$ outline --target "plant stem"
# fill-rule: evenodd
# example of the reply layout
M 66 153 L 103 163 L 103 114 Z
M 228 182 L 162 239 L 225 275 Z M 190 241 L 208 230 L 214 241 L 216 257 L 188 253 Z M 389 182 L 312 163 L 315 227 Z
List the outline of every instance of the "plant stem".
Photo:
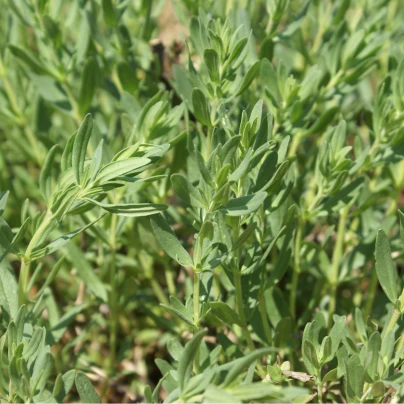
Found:
M 296 235 L 295 245 L 294 260 L 294 269 L 292 277 L 292 282 L 290 294 L 290 299 L 289 303 L 290 307 L 290 311 L 294 320 L 296 317 L 296 294 L 298 283 L 298 279 L 301 272 L 300 259 L 300 253 L 302 240 L 303 226 L 303 222 L 301 218 L 300 218 L 298 223 L 298 227 Z
M 117 281 L 116 277 L 117 273 L 116 268 L 116 239 L 117 215 L 112 215 L 111 222 L 111 236 L 110 240 L 111 250 L 110 278 L 111 291 L 110 296 L 110 338 L 109 367 L 109 374 L 112 372 L 114 365 L 116 357 L 116 344 L 117 334 L 118 314 L 117 301 L 118 303 L 117 290 Z
M 290 157 L 294 157 L 296 154 L 298 147 L 299 147 L 302 136 L 302 131 L 298 131 L 293 137 L 289 151 L 288 156 Z
M 389 332 L 393 330 L 397 323 L 402 313 L 394 309 L 393 314 L 389 322 L 385 331 L 383 331 L 383 336 L 385 339 L 385 337 Z M 404 305 L 404 288 L 398 300 L 401 302 L 401 307 L 403 307 Z
M 317 382 L 318 398 L 318 402 L 321 403 L 323 402 L 322 391 L 321 369 L 318 370 Z
M 19 300 L 20 306 L 26 302 L 29 291 L 28 289 L 29 279 L 30 264 L 31 254 L 33 250 L 37 245 L 41 237 L 48 226 L 53 219 L 52 211 L 47 211 L 47 212 L 41 224 L 36 231 L 31 240 L 26 250 L 23 258 L 21 262 L 21 266 L 18 287 Z
M 333 316 L 335 312 L 336 304 L 336 299 L 338 279 L 338 275 L 340 262 L 343 255 L 343 250 L 345 231 L 349 210 L 349 205 L 346 205 L 343 209 L 339 219 L 337 234 L 337 238 L 333 255 L 332 260 L 331 277 L 330 281 L 331 293 L 329 305 L 329 326 L 331 326 Z
M 196 328 L 199 328 L 200 322 L 200 272 L 194 272 L 193 283 L 194 288 L 193 293 L 194 319 L 193 317 L 194 323 Z

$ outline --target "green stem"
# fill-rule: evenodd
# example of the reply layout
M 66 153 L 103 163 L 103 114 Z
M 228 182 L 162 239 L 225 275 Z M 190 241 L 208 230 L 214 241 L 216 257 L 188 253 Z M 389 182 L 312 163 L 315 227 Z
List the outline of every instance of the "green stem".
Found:
M 392 316 L 388 324 L 386 329 L 383 333 L 383 338 L 391 331 L 393 330 L 397 323 L 402 313 L 403 312 L 397 311 L 395 308 L 392 315 Z M 404 288 L 403 290 L 398 300 L 399 300 L 401 304 L 401 308 L 403 308 L 404 306 Z
M 47 211 L 47 212 L 41 224 L 36 231 L 31 240 L 26 250 L 23 258 L 21 262 L 21 267 L 18 285 L 19 301 L 21 305 L 25 303 L 29 292 L 28 288 L 29 280 L 30 264 L 31 254 L 33 250 L 37 245 L 41 237 L 48 226 L 53 219 L 52 211 Z
M 386 329 L 386 331 L 384 335 L 386 335 L 391 331 L 393 330 L 399 319 L 401 315 L 401 313 L 394 309 L 393 314 Z
M 199 328 L 200 322 L 200 273 L 198 272 L 194 272 L 193 283 L 194 289 L 193 297 L 194 315 L 194 319 L 193 317 L 194 323 L 196 328 Z
M 344 240 L 346 224 L 348 218 L 349 208 L 349 204 L 343 208 L 343 209 L 339 219 L 337 234 L 337 238 L 333 255 L 332 260 L 331 276 L 330 283 L 331 293 L 329 307 L 329 326 L 331 326 L 333 316 L 335 312 L 336 304 L 336 298 L 338 282 L 338 276 L 340 263 L 343 255 Z
M 210 115 L 210 119 L 212 124 L 212 126 L 208 127 L 206 145 L 206 159 L 208 159 L 211 153 L 211 146 L 212 138 L 213 126 L 215 125 L 215 121 L 217 105 L 215 102 L 213 102 L 211 111 Z
M 321 369 L 318 370 L 317 382 L 318 398 L 318 402 L 321 403 L 323 402 L 322 391 L 322 382 L 321 373 Z
M 292 282 L 290 294 L 290 299 L 289 303 L 292 316 L 294 320 L 296 317 L 296 294 L 298 283 L 298 279 L 301 272 L 300 259 L 300 254 L 302 241 L 303 227 L 303 222 L 301 218 L 299 220 L 295 243 L 294 262 L 294 269 L 292 277 Z
M 293 157 L 296 156 L 297 150 L 300 144 L 300 142 L 302 138 L 302 131 L 299 130 L 293 137 L 291 145 L 289 149 L 289 154 L 288 152 L 289 157 Z
M 111 236 L 110 240 L 111 250 L 110 277 L 111 292 L 110 293 L 110 338 L 109 367 L 109 375 L 112 371 L 114 366 L 116 356 L 117 324 L 118 324 L 118 309 L 117 305 L 118 301 L 117 288 L 117 284 L 116 257 L 116 241 L 117 215 L 113 215 L 111 219 Z

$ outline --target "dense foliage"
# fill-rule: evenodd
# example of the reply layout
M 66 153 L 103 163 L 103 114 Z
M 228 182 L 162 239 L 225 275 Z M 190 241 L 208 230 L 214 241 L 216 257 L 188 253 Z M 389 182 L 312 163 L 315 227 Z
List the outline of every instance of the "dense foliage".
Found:
M 403 288 L 404 216 L 401 212 L 404 175 L 404 10 L 399 0 L 222 0 L 136 0 L 0 0 L 0 402 L 297 402 L 404 402 L 404 292 Z

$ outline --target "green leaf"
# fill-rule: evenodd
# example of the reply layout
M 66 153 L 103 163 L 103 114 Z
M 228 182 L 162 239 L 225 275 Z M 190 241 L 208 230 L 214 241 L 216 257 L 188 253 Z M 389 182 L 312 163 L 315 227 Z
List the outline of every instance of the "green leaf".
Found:
M 399 210 L 398 213 L 399 211 L 400 228 L 400 236 L 402 245 L 404 246 L 404 213 Z M 404 63 L 403 64 L 404 66 Z
M 245 74 L 241 84 L 236 94 L 236 96 L 240 95 L 241 94 L 250 86 L 252 82 L 258 74 L 260 69 L 260 61 L 257 61 L 249 68 L 246 74 Z
M 108 164 L 101 168 L 94 181 L 94 185 L 100 185 L 104 184 L 109 181 L 117 178 L 121 176 L 127 175 L 132 173 L 136 170 L 144 168 L 152 161 L 148 158 L 144 157 L 134 157 L 124 160 L 114 161 Z
M 6 207 L 7 202 L 9 194 L 9 191 L 6 191 L 0 198 L 0 217 L 3 214 Z
M 204 239 L 207 239 L 212 240 L 214 235 L 214 227 L 212 222 L 208 220 L 205 220 L 202 226 L 198 236 L 198 239 L 202 241 L 202 243 Z
M 35 362 L 33 371 L 32 375 L 32 379 L 37 390 L 41 391 L 44 389 L 47 382 L 52 372 L 54 364 L 54 359 L 51 353 L 43 350 L 38 356 Z
M 122 216 L 129 217 L 136 217 L 154 215 L 161 212 L 166 210 L 169 206 L 161 204 L 145 203 L 138 203 L 106 204 L 89 198 L 85 198 L 85 200 L 91 203 L 100 207 L 108 212 Z
M 254 189 L 256 191 L 262 190 L 271 179 L 275 173 L 278 160 L 278 156 L 277 152 L 270 152 L 264 160 L 261 165 L 258 172 Z M 270 186 L 269 184 L 267 188 Z
M 28 360 L 29 359 L 35 358 L 42 349 L 44 345 L 45 336 L 46 332 L 44 328 L 37 328 L 34 332 L 34 333 L 28 344 L 25 348 L 23 354 L 23 358 Z
M 213 182 L 210 174 L 205 165 L 204 159 L 198 150 L 196 150 L 195 155 L 200 174 L 205 182 L 212 187 L 213 187 Z
M 86 374 L 80 371 L 76 373 L 75 381 L 75 385 L 81 399 L 83 403 L 101 403 L 100 399 L 90 380 Z
M 96 85 L 98 73 L 98 66 L 96 60 L 91 56 L 86 62 L 83 69 L 83 72 L 81 76 L 81 81 L 78 102 L 80 116 L 87 112 L 88 109 L 91 105 L 95 92 Z
M 213 126 L 211 124 L 210 113 L 208 103 L 204 94 L 200 89 L 194 88 L 192 92 L 192 99 L 193 111 L 196 118 L 201 124 L 209 127 Z
M 87 146 L 89 142 L 92 133 L 93 127 L 93 120 L 91 115 L 87 114 L 79 128 L 74 140 L 72 151 L 72 165 L 76 181 L 76 184 L 80 185 L 83 177 L 84 169 L 84 164 L 87 150 Z
M 379 332 L 375 331 L 370 337 L 367 346 L 367 355 L 365 363 L 365 369 L 367 374 L 372 382 L 374 381 L 377 374 L 378 365 L 379 359 L 379 354 L 381 350 L 381 336 Z
M 213 313 L 221 320 L 227 323 L 228 324 L 236 324 L 240 326 L 242 326 L 241 320 L 240 319 L 237 313 L 225 303 L 221 302 L 213 302 L 209 303 L 209 305 L 212 310 Z
M 192 326 L 194 326 L 192 319 L 191 319 L 182 312 L 172 307 L 165 304 L 160 304 L 160 306 L 162 306 L 164 310 L 173 315 L 184 321 L 189 325 Z
M 335 354 L 338 349 L 343 336 L 346 329 L 346 316 L 340 316 L 336 321 L 331 330 L 329 335 L 331 339 L 332 343 L 332 347 L 331 354 L 333 358 Z
M 192 339 L 186 343 L 180 359 L 178 365 L 177 374 L 178 372 L 178 383 L 181 392 L 191 376 L 193 361 L 199 349 L 199 346 L 203 338 L 206 334 L 207 331 L 201 330 L 196 333 Z
M 124 61 L 118 62 L 117 69 L 118 75 L 121 85 L 126 92 L 133 94 L 138 90 L 139 85 L 139 81 L 136 73 L 129 64 Z M 126 95 L 122 93 L 122 97 L 126 97 Z
M 245 369 L 249 367 L 252 363 L 263 356 L 269 354 L 274 350 L 271 348 L 263 348 L 255 351 L 229 364 L 230 368 L 225 378 L 223 385 L 226 386 L 235 381 L 236 377 Z
M 152 403 L 155 401 L 153 401 L 151 389 L 149 385 L 146 385 L 144 389 L 143 394 L 147 403 Z
M 355 322 L 356 328 L 363 343 L 365 343 L 367 340 L 367 332 L 365 324 L 361 310 L 358 308 L 356 308 L 355 311 Z
M 248 39 L 249 38 L 245 37 L 241 39 L 237 42 L 237 43 L 233 48 L 228 59 L 227 59 L 225 64 L 223 67 L 223 71 L 227 71 L 226 70 L 234 61 L 234 65 L 239 65 L 243 60 L 245 56 L 245 51 L 247 47 Z M 233 66 L 231 67 L 235 68 L 237 67 Z
M 82 312 L 85 306 L 82 304 L 73 306 L 70 310 L 66 311 L 64 315 L 54 324 L 52 324 L 52 328 L 48 331 L 46 337 L 47 337 L 47 341 L 50 345 L 54 345 L 59 342 L 68 327 L 77 315 Z
M 234 251 L 241 247 L 241 245 L 245 243 L 250 237 L 254 232 L 257 226 L 257 222 L 253 222 L 242 232 L 235 242 L 232 247 L 232 251 Z
M 346 365 L 346 382 L 347 380 L 346 387 L 347 395 L 352 399 L 357 398 L 361 398 L 363 393 L 364 377 L 364 369 L 360 362 L 359 355 L 355 354 L 351 356 Z
M 256 211 L 263 203 L 267 196 L 266 192 L 259 192 L 252 194 L 230 200 L 226 205 L 219 208 L 219 210 L 223 212 L 229 216 L 236 216 L 247 215 Z
M 161 214 L 151 216 L 150 220 L 153 231 L 156 237 L 164 251 L 173 259 L 177 261 L 180 265 L 185 266 L 193 267 L 193 261 L 188 253 L 181 244 L 172 230 L 164 218 Z
M 318 360 L 317 354 L 316 350 L 314 346 L 309 340 L 305 340 L 303 343 L 303 352 L 302 350 L 303 355 L 314 368 L 318 370 L 320 367 Z
M 219 61 L 219 57 L 217 53 L 214 49 L 205 49 L 204 54 L 204 60 L 208 70 L 211 80 L 216 83 L 219 83 L 220 79 L 220 73 L 219 68 L 220 70 Z
M 102 0 L 102 7 L 104 19 L 105 23 L 110 26 L 114 26 L 117 25 L 117 18 L 115 8 L 113 4 L 112 0 Z
M 332 345 L 332 341 L 330 337 L 328 336 L 326 336 L 323 340 L 321 353 L 322 351 L 321 363 L 322 365 L 327 362 L 331 361 L 333 358 Z
M 228 177 L 228 181 L 231 183 L 237 182 L 239 180 L 244 176 L 248 169 L 250 163 L 251 153 L 251 149 L 249 149 L 246 154 L 244 158 L 240 164 L 234 172 Z
M 389 242 L 383 230 L 379 230 L 377 234 L 376 241 L 376 249 L 375 253 L 376 261 L 376 270 L 379 281 L 382 288 L 386 295 L 393 304 L 395 304 L 397 297 L 397 288 L 398 284 L 397 273 L 396 267 L 392 258 L 391 253 Z
M 66 257 L 73 264 L 77 271 L 77 276 L 82 279 L 87 287 L 98 297 L 103 301 L 107 301 L 107 292 L 104 284 L 103 284 L 95 273 L 94 270 L 80 249 L 75 245 L 71 241 L 64 246 L 67 253 Z
M 13 55 L 18 59 L 26 64 L 30 68 L 33 73 L 40 75 L 49 75 L 50 73 L 36 57 L 30 52 L 17 46 L 9 44 L 8 47 Z
M 189 206 L 192 206 L 198 208 L 207 208 L 204 203 L 203 199 L 200 194 L 198 190 L 191 184 L 187 178 L 180 174 L 172 174 L 171 179 L 172 185 L 176 194 Z
M 40 190 L 45 201 L 49 204 L 50 198 L 52 194 L 51 187 L 51 172 L 54 159 L 58 146 L 59 145 L 54 145 L 49 151 L 47 155 L 42 169 L 40 175 L 39 182 Z

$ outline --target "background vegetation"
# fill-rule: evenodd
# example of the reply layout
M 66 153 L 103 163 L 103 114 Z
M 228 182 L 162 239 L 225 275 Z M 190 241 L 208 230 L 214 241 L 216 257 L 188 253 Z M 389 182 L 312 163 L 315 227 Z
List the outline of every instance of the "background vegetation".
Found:
M 0 307 L 0 394 L 2 402 L 160 402 L 254 402 L 400 402 L 404 400 L 403 275 L 404 232 L 400 225 L 404 176 L 404 10 L 399 0 L 265 0 L 175 0 L 171 1 L 85 0 L 0 0 Z

